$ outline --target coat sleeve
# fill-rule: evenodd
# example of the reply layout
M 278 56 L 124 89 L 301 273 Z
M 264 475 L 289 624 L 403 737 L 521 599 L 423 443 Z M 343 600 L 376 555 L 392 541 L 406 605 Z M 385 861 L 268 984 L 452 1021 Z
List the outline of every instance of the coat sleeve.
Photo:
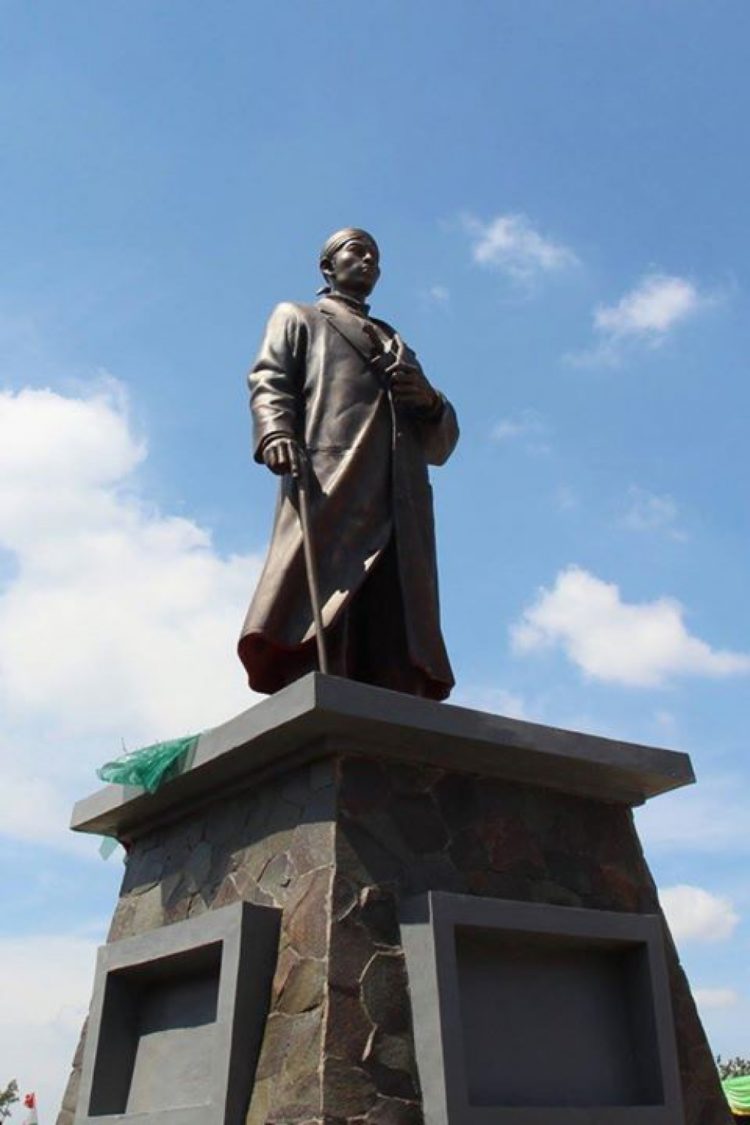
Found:
M 302 426 L 301 370 L 304 363 L 304 325 L 299 310 L 293 304 L 283 303 L 276 307 L 270 317 L 258 355 L 248 377 L 253 425 L 254 460 L 262 462 L 262 448 L 267 439 L 273 436 L 298 437 Z
M 448 459 L 457 443 L 459 435 L 459 429 L 456 414 L 452 405 L 441 395 L 443 399 L 443 407 L 437 419 L 420 421 L 419 426 L 421 442 L 426 461 L 430 464 L 440 466 Z

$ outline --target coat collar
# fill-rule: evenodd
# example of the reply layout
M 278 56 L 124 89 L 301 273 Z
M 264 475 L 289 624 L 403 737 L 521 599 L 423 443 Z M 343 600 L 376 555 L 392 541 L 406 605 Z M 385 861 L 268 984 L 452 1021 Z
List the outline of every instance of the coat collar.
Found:
M 371 306 L 367 303 L 345 295 L 341 293 L 327 292 L 324 299 L 336 305 L 343 306 L 361 315 L 369 316 Z

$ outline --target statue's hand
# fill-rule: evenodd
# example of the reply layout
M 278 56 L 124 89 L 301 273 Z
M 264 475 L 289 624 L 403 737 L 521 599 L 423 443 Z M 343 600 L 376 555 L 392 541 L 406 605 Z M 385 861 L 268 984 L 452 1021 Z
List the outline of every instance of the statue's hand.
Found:
M 400 337 L 397 333 L 393 340 L 396 346 L 396 356 L 393 362 L 386 370 L 390 378 L 389 386 L 395 402 L 419 414 L 428 416 L 437 413 L 442 404 L 442 398 L 429 382 L 418 362 L 412 362 L 406 359 L 406 350 Z
M 437 411 L 442 401 L 440 395 L 431 385 L 420 368 L 410 365 L 400 365 L 391 374 L 390 385 L 394 400 L 399 404 L 418 413 L 429 415 Z
M 300 476 L 303 458 L 303 453 L 298 443 L 294 439 L 282 436 L 270 439 L 262 451 L 262 458 L 266 466 L 275 474 L 282 475 L 290 473 L 295 478 Z

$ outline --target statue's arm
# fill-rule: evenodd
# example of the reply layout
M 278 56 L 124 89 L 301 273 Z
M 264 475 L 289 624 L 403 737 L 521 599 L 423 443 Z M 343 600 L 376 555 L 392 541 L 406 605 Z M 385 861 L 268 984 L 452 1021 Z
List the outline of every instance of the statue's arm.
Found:
M 264 450 L 274 438 L 297 438 L 301 428 L 301 387 L 304 343 L 302 318 L 298 309 L 292 304 L 280 304 L 273 312 L 268 322 L 258 355 L 248 377 L 254 436 L 254 459 L 262 463 Z
M 419 428 L 422 445 L 427 463 L 437 466 L 441 465 L 449 458 L 457 443 L 459 436 L 459 428 L 456 414 L 452 404 L 438 391 L 441 402 L 441 406 L 434 412 L 432 417 L 419 420 Z

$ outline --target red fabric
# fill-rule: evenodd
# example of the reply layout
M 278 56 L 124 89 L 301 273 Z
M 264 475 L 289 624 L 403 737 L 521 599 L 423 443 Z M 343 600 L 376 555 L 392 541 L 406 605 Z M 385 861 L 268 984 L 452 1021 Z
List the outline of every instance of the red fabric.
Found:
M 36 1098 L 34 1092 L 25 1095 L 23 1104 L 25 1108 L 36 1108 Z

